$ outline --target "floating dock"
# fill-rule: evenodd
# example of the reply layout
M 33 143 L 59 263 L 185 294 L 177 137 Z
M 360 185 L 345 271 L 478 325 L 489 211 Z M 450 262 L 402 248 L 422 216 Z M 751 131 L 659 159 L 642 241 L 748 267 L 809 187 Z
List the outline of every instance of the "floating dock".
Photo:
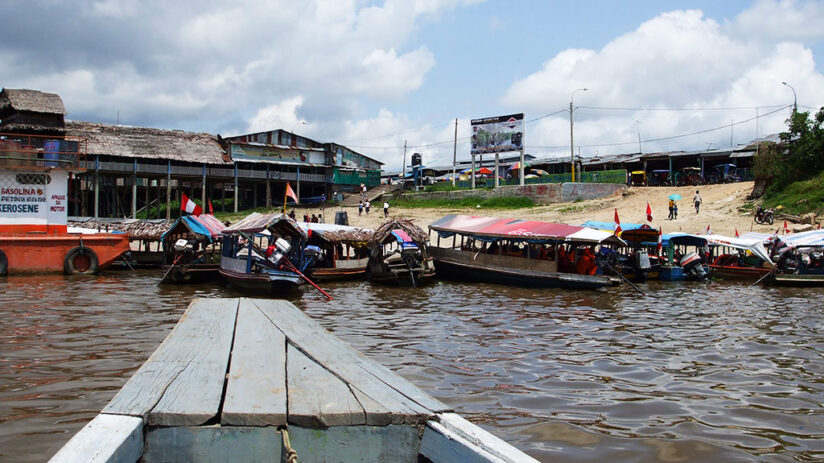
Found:
M 100 413 L 78 433 L 49 461 L 56 462 L 176 462 L 180 461 L 219 462 L 286 461 L 315 462 L 531 462 L 536 461 L 490 433 L 470 423 L 402 377 L 366 357 L 326 331 L 291 303 L 279 300 L 214 298 L 194 300 L 167 338 Z

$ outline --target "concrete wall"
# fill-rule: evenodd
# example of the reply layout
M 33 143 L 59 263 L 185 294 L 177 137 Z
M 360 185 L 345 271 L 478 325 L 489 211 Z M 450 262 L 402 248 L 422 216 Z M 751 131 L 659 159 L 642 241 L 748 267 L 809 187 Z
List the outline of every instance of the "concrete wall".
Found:
M 497 197 L 528 197 L 534 200 L 536 204 L 543 205 L 574 201 L 607 197 L 622 193 L 627 187 L 621 184 L 583 183 L 549 183 L 519 186 L 503 186 L 490 190 L 465 190 L 430 192 L 406 193 L 417 199 L 459 199 L 470 197 L 482 200 Z M 399 196 L 396 194 L 385 194 L 384 198 L 391 202 Z

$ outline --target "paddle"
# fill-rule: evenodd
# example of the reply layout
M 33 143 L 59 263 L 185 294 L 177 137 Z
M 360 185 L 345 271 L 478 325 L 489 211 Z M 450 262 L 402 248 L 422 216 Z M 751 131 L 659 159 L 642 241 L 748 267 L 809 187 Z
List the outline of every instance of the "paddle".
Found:
M 611 264 L 607 263 L 605 265 L 611 270 L 618 275 L 621 279 L 627 283 L 634 289 L 640 293 L 642 295 L 646 296 L 646 294 L 638 287 L 621 274 L 621 272 L 617 271 Z
M 753 285 L 756 285 L 771 275 L 775 274 L 777 272 L 778 268 L 778 265 L 771 270 L 771 271 L 764 275 L 755 282 L 754 281 Z
M 171 271 L 181 258 L 183 257 L 184 253 L 181 252 L 177 258 L 173 261 L 173 263 L 157 284 L 158 285 L 159 285 L 165 281 L 165 280 Z

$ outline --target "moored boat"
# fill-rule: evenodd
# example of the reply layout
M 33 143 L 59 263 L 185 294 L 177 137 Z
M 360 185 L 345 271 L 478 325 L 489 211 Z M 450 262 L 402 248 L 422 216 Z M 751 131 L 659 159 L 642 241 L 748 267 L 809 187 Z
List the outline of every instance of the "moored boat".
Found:
M 773 237 L 772 256 L 776 263 L 776 270 L 763 280 L 764 284 L 779 286 L 797 286 L 824 287 L 824 229 Z
M 533 287 L 591 289 L 618 285 L 622 281 L 616 276 L 604 275 L 598 264 L 594 248 L 601 245 L 621 246 L 626 244 L 612 233 L 585 227 L 526 220 L 462 215 L 448 215 L 429 225 L 430 230 L 437 232 L 437 243 L 430 248 L 437 272 L 445 278 Z M 440 246 L 442 238 L 447 246 Z
M 61 272 L 68 274 L 95 274 L 111 265 L 116 259 L 129 250 L 128 236 L 124 234 L 98 233 L 89 234 L 71 233 L 67 225 L 68 203 L 68 181 L 70 172 L 81 172 L 78 159 L 84 154 L 80 150 L 81 143 L 69 143 L 65 140 L 50 140 L 32 135 L 0 134 L 0 275 Z
M 220 273 L 230 285 L 242 289 L 266 292 L 284 292 L 295 288 L 304 282 L 302 274 L 312 264 L 312 260 L 305 252 L 307 233 L 303 231 L 297 223 L 286 214 L 276 213 L 264 214 L 254 213 L 224 229 L 222 233 Z
M 298 223 L 308 233 L 307 249 L 317 250 L 318 255 L 313 265 L 309 270 L 309 274 L 313 280 L 318 281 L 349 280 L 365 278 L 369 257 L 368 241 L 374 231 L 369 229 L 333 224 L 306 222 Z
M 436 275 L 430 252 L 426 233 L 407 219 L 392 219 L 381 225 L 371 236 L 369 242 L 369 259 L 366 271 L 369 281 L 392 283 L 415 286 L 427 281 Z
M 219 241 L 225 226 L 211 214 L 202 214 L 198 215 L 186 215 L 179 218 L 161 237 L 164 258 L 163 273 L 163 281 L 169 281 L 175 283 L 181 283 L 211 281 L 220 278 L 220 254 Z
M 714 278 L 757 280 L 773 271 L 774 265 L 764 245 L 761 238 L 730 237 L 714 235 L 701 235 L 706 239 L 711 250 L 711 255 L 717 255 L 709 265 L 710 271 Z M 731 248 L 737 252 L 730 252 Z

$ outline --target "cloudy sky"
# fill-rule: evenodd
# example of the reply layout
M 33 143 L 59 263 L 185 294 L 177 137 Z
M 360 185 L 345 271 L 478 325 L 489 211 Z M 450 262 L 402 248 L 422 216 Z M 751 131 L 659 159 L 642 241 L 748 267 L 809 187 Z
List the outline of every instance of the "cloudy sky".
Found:
M 797 91 L 799 110 L 812 111 L 824 105 L 824 81 L 820 60 L 824 59 L 824 2 L 803 0 L 711 1 L 638 0 L 565 2 L 534 0 L 324 0 L 278 1 L 212 0 L 167 2 L 156 0 L 4 0 L 0 42 L 0 86 L 56 92 L 63 98 L 70 119 L 215 133 L 225 136 L 281 128 L 322 141 L 335 141 L 387 163 L 386 169 L 400 170 L 404 141 L 430 165 L 451 164 L 454 121 L 458 119 L 458 158 L 468 158 L 469 119 L 525 112 L 527 153 L 542 157 L 569 155 L 569 103 L 574 92 L 576 149 L 583 155 L 723 148 L 782 130 L 794 97 L 788 83 Z

